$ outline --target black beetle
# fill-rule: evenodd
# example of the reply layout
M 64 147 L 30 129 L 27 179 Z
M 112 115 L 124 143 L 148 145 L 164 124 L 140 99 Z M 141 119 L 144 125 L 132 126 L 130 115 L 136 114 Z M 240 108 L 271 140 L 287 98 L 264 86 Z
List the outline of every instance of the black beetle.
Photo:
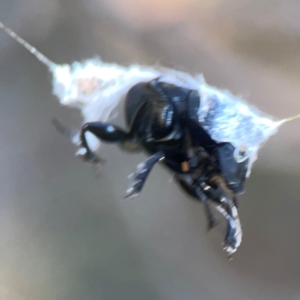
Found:
M 137 65 L 125 68 L 114 64 L 107 64 L 96 58 L 80 63 L 76 62 L 71 65 L 57 65 L 0 22 L 0 28 L 27 49 L 50 70 L 53 76 L 53 92 L 59 99 L 62 105 L 79 108 L 84 118 L 84 123 L 79 134 L 72 136 L 73 142 L 81 147 L 77 154 L 90 163 L 101 162 L 101 158 L 92 150 L 86 134 L 91 133 L 100 140 L 110 143 L 117 143 L 125 147 L 128 143 L 139 146 L 151 155 L 146 161 L 139 165 L 136 172 L 132 175 L 133 183 L 127 191 L 126 197 L 134 197 L 141 191 L 153 166 L 160 161 L 175 174 L 176 181 L 191 196 L 204 204 L 209 230 L 215 226 L 216 222 L 211 210 L 212 205 L 226 218 L 228 226 L 225 241 L 225 250 L 230 257 L 236 251 L 241 242 L 242 234 L 237 208 L 238 205 L 236 195 L 243 193 L 245 180 L 250 174 L 252 164 L 256 160 L 258 150 L 269 137 L 277 132 L 278 127 L 286 122 L 300 117 L 300 115 L 281 120 L 275 120 L 243 102 L 226 91 L 222 91 L 207 85 L 201 77 L 161 67 L 145 67 Z M 125 103 L 124 110 L 129 132 L 107 121 L 113 110 L 121 102 Z M 62 128 L 57 121 L 55 126 Z
M 161 161 L 171 170 L 175 173 L 175 178 L 186 192 L 204 204 L 210 230 L 216 223 L 211 210 L 210 203 L 214 203 L 228 220 L 228 228 L 225 240 L 225 250 L 230 254 L 234 252 L 240 243 L 241 235 L 241 229 L 237 220 L 237 204 L 235 194 L 241 194 L 244 190 L 244 183 L 246 176 L 248 159 L 238 164 L 234 158 L 234 147 L 229 143 L 216 143 L 202 127 L 198 120 L 198 113 L 201 100 L 198 92 L 160 81 L 160 77 L 148 82 L 141 82 L 132 87 L 127 94 L 125 102 L 125 112 L 127 125 L 131 129 L 127 132 L 115 125 L 102 122 L 86 122 L 82 128 L 80 138 L 82 148 L 80 152 L 82 158 L 90 162 L 96 162 L 100 160 L 89 148 L 85 133 L 90 132 L 101 140 L 110 143 L 137 143 L 151 155 L 146 161 L 139 165 L 136 172 L 132 177 L 133 183 L 127 191 L 126 197 L 135 197 L 141 191 L 151 170 L 156 163 Z M 233 202 L 229 199 L 222 184 L 222 177 L 233 194 Z

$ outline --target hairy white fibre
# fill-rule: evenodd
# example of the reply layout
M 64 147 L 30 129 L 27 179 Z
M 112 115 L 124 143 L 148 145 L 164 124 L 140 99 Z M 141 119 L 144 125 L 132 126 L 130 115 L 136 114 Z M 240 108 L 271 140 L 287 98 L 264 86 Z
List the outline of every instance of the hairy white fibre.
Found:
M 147 67 L 136 65 L 125 67 L 114 64 L 105 63 L 96 58 L 81 63 L 77 62 L 70 65 L 56 66 L 51 69 L 53 73 L 53 92 L 59 99 L 61 104 L 80 109 L 83 116 L 84 122 L 100 121 L 105 122 L 112 117 L 112 113 L 124 99 L 129 89 L 139 82 L 148 81 L 158 77 L 162 81 L 198 91 L 201 98 L 201 103 L 199 111 L 199 121 L 204 128 L 216 142 L 230 142 L 235 148 L 235 159 L 239 162 L 249 158 L 248 176 L 250 175 L 251 167 L 257 156 L 257 152 L 262 145 L 271 135 L 275 134 L 282 121 L 277 121 L 245 103 L 240 99 L 232 95 L 228 92 L 219 90 L 206 84 L 201 74 L 194 77 L 186 73 L 161 67 Z M 99 148 L 100 142 L 93 136 L 89 134 L 88 139 L 90 147 L 94 151 Z M 78 144 L 78 135 L 73 141 Z
M 299 118 L 300 114 L 280 121 L 259 111 L 226 91 L 219 90 L 206 84 L 202 75 L 192 76 L 186 73 L 161 67 L 150 67 L 135 65 L 124 67 L 114 64 L 105 63 L 96 58 L 81 62 L 76 62 L 71 65 L 57 65 L 0 21 L 0 28 L 30 52 L 53 73 L 53 92 L 59 99 L 61 104 L 80 109 L 83 116 L 83 122 L 107 121 L 113 119 L 112 112 L 116 109 L 117 113 L 119 104 L 123 103 L 129 89 L 139 82 L 151 80 L 158 77 L 163 81 L 190 89 L 197 90 L 201 98 L 201 104 L 199 110 L 199 122 L 203 127 L 216 142 L 230 142 L 235 148 L 234 158 L 239 162 L 249 159 L 247 177 L 249 177 L 253 163 L 256 159 L 259 148 L 267 141 L 270 136 L 275 134 L 281 124 Z M 90 133 L 87 137 L 91 150 L 96 151 L 101 143 Z M 79 134 L 72 139 L 74 143 L 79 144 Z
M 263 113 L 254 107 L 247 104 L 245 102 L 226 91 L 221 91 L 206 84 L 202 84 L 201 89 L 201 104 L 199 112 L 199 120 L 203 127 L 210 135 L 212 139 L 218 142 L 230 142 L 235 148 L 234 156 L 237 162 L 241 162 L 249 158 L 247 177 L 250 175 L 252 165 L 257 158 L 257 154 L 260 147 L 267 141 L 269 137 L 277 133 L 279 126 L 286 121 L 279 121 L 274 118 Z
M 145 67 L 138 65 L 133 65 L 128 67 L 124 67 L 113 64 L 104 63 L 100 59 L 96 58 L 81 63 L 77 62 L 73 63 L 72 66 L 66 65 L 52 67 L 51 70 L 53 74 L 53 92 L 59 99 L 61 104 L 71 107 L 75 107 L 81 110 L 84 122 L 93 122 L 98 121 L 105 122 L 112 118 L 112 113 L 125 98 L 130 88 L 140 82 L 146 82 L 161 76 L 161 81 L 172 83 L 183 87 L 197 89 L 201 80 L 194 78 L 187 74 L 162 67 Z M 87 136 L 90 148 L 94 151 L 98 149 L 101 142 L 91 135 Z M 78 135 L 73 141 L 78 144 Z

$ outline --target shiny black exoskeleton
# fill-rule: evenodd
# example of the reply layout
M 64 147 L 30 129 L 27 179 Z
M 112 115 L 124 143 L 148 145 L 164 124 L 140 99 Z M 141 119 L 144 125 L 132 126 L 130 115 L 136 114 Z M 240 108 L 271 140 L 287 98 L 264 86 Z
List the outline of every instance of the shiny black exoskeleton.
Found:
M 198 115 L 201 100 L 198 92 L 163 82 L 158 78 L 148 82 L 142 82 L 132 87 L 127 94 L 125 108 L 127 123 L 130 129 L 128 132 L 114 125 L 100 122 L 86 123 L 83 127 L 81 133 L 82 146 L 86 149 L 85 159 L 89 161 L 96 161 L 96 155 L 90 151 L 85 135 L 86 132 L 91 132 L 101 140 L 107 142 L 113 142 L 123 144 L 128 142 L 138 144 L 151 155 L 139 168 L 133 176 L 134 182 L 128 190 L 126 197 L 135 196 L 141 191 L 152 168 L 157 162 L 161 161 L 171 170 L 175 173 L 175 177 L 183 189 L 196 199 L 200 200 L 205 206 L 205 210 L 208 218 L 209 228 L 214 227 L 216 223 L 210 207 L 210 203 L 220 206 L 227 213 L 228 229 L 225 241 L 227 245 L 234 245 L 234 234 L 236 229 L 232 224 L 232 205 L 237 206 L 235 195 L 243 192 L 248 160 L 238 164 L 233 157 L 234 147 L 228 143 L 216 143 L 201 126 Z M 232 203 L 229 199 L 221 182 L 225 182 L 226 187 L 232 192 Z

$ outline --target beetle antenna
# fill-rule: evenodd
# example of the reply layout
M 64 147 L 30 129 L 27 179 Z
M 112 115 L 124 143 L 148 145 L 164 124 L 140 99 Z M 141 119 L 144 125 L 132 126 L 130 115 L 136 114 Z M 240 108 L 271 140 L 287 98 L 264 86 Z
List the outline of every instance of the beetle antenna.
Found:
M 55 69 L 58 66 L 38 50 L 23 39 L 12 30 L 6 26 L 1 22 L 0 23 L 0 29 L 1 29 L 7 33 L 10 37 L 16 41 L 31 53 L 42 63 L 48 67 L 51 70 Z

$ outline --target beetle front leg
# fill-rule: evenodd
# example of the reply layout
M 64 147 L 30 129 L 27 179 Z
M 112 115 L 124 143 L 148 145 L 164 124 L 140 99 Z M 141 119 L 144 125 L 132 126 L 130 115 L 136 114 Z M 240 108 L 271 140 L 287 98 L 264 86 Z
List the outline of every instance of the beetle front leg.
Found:
M 103 141 L 114 143 L 118 142 L 122 142 L 128 139 L 128 134 L 121 129 L 114 125 L 104 123 L 100 122 L 92 122 L 90 123 L 85 123 L 82 128 L 80 136 L 82 148 L 78 150 L 78 155 L 82 156 L 86 161 L 93 162 L 99 162 L 99 158 L 95 155 L 89 147 L 86 137 L 86 133 L 89 132 L 96 136 L 98 138 Z
M 151 156 L 145 161 L 141 163 L 137 166 L 137 171 L 131 176 L 130 176 L 133 181 L 133 182 L 128 189 L 127 189 L 125 198 L 132 198 L 137 196 L 141 191 L 150 173 L 150 172 L 156 163 L 164 159 L 165 155 L 164 152 L 160 151 Z

